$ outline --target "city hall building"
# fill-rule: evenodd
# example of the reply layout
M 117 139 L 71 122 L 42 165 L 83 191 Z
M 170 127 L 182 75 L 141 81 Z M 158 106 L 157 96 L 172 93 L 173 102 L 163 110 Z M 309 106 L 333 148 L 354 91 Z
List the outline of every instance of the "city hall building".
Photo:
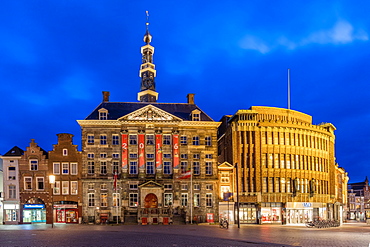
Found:
M 300 112 L 288 109 L 269 107 L 252 106 L 249 110 L 239 110 L 236 114 L 223 117 L 219 132 L 219 159 L 220 167 L 226 167 L 231 165 L 234 167 L 235 185 L 219 189 L 222 194 L 229 189 L 234 195 L 235 208 L 229 209 L 236 213 L 239 207 L 239 217 L 240 223 L 257 223 L 300 224 L 317 219 L 329 219 L 342 220 L 343 202 L 342 193 L 338 197 L 338 192 L 345 188 L 348 178 L 347 174 L 339 168 L 335 162 L 334 146 L 335 142 L 335 127 L 329 123 L 324 123 L 317 125 L 312 124 L 312 117 Z M 338 173 L 340 173 L 340 184 L 338 180 Z M 236 222 L 239 219 L 235 213 Z M 341 187 L 337 188 L 339 183 Z
M 188 94 L 186 103 L 159 103 L 155 83 L 156 71 L 153 61 L 154 47 L 150 44 L 152 37 L 147 28 L 144 38 L 145 45 L 141 47 L 142 61 L 140 70 L 141 84 L 141 89 L 138 95 L 138 102 L 109 102 L 110 92 L 103 92 L 103 101 L 83 120 L 77 120 L 82 130 L 82 139 L 83 161 L 82 172 L 83 200 L 82 214 L 84 222 L 135 222 L 141 224 L 165 224 L 187 222 L 212 222 L 218 218 L 217 129 L 220 123 L 213 120 L 194 103 L 194 94 Z

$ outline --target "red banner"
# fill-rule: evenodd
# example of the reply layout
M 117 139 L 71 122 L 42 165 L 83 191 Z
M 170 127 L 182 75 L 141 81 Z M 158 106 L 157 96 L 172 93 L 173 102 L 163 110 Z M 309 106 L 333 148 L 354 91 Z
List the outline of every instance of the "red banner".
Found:
M 143 134 L 139 134 L 138 137 L 138 152 L 139 166 L 140 168 L 144 166 L 145 164 L 145 135 Z
M 162 168 L 162 135 L 156 135 L 156 141 L 155 145 L 156 149 L 156 168 Z
M 176 169 L 180 168 L 179 167 L 179 135 L 173 135 L 173 139 L 172 141 L 173 145 L 172 149 L 173 147 L 173 167 Z
M 127 169 L 128 167 L 128 135 L 126 134 L 122 134 L 122 139 L 121 137 L 122 141 L 122 169 Z

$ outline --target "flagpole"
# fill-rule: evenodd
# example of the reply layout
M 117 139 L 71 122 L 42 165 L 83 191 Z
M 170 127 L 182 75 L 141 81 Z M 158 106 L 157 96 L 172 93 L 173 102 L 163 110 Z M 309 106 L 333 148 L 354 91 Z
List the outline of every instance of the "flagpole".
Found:
M 190 217 L 191 217 L 190 221 L 192 225 L 193 223 L 193 199 L 194 201 L 193 194 L 193 167 L 191 164 L 191 172 L 190 181 L 191 179 L 190 183 L 191 187 L 190 193 L 191 201 L 190 206 L 191 206 L 190 210 L 191 214 Z

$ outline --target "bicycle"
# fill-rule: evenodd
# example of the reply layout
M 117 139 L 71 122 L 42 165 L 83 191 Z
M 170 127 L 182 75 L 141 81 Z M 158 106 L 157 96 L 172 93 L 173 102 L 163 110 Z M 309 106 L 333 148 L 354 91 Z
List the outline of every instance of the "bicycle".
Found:
M 226 218 L 221 218 L 220 223 L 220 228 L 223 228 L 228 229 L 228 226 L 229 224 Z

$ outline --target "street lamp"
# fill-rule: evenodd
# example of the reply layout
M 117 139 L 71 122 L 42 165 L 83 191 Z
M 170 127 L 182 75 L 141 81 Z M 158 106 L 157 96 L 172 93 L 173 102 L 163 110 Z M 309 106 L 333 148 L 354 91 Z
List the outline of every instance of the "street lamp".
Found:
M 55 175 L 49 175 L 49 182 L 51 186 L 51 198 L 52 204 L 51 208 L 52 214 L 52 229 L 54 226 L 54 222 L 53 207 L 54 202 L 53 201 L 53 192 L 55 184 Z

